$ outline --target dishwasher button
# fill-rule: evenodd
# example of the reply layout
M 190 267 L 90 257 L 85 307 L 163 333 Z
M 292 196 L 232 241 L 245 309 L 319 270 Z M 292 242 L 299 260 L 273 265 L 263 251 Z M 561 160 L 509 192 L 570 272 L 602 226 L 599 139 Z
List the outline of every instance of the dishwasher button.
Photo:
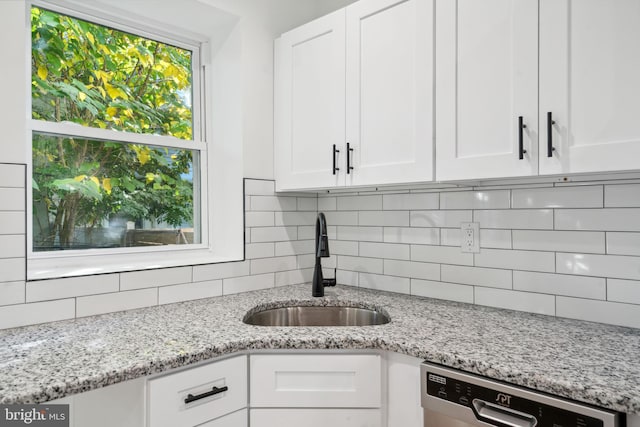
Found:
M 465 396 L 463 396 L 459 398 L 459 403 L 463 405 L 468 406 L 469 404 L 469 399 Z
M 438 394 L 439 397 L 443 399 L 447 399 L 447 393 L 444 391 L 439 391 Z

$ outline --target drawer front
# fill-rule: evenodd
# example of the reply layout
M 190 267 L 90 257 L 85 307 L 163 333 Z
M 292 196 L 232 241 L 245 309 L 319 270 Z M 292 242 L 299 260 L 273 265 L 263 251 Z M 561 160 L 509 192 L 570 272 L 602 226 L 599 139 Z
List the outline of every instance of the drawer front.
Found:
M 187 370 L 163 377 L 150 380 L 148 384 L 149 420 L 149 427 L 157 427 L 194 426 L 246 407 L 247 403 L 247 373 L 246 356 L 240 356 Z M 221 388 L 228 387 L 225 391 L 187 403 L 184 402 L 190 394 L 196 397 L 213 390 L 213 387 Z
M 379 427 L 382 425 L 381 416 L 381 410 L 377 409 L 251 409 L 250 414 L 250 427 L 324 427 L 328 426 L 335 427 Z
M 381 361 L 379 355 L 258 355 L 250 357 L 251 374 L 250 378 L 251 407 L 323 407 L 378 408 L 381 404 Z
M 248 427 L 248 411 L 244 409 L 221 417 L 211 421 L 204 424 L 199 425 L 198 427 Z

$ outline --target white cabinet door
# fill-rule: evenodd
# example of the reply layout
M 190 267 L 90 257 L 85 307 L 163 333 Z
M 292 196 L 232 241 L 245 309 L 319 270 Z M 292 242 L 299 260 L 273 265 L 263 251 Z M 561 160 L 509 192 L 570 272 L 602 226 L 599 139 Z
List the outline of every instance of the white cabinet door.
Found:
M 212 421 L 199 425 L 198 427 L 248 427 L 248 411 L 244 409 L 224 416 L 216 419 Z
M 277 190 L 329 187 L 344 184 L 344 154 L 345 110 L 344 102 L 345 90 L 345 11 L 340 10 L 282 35 L 276 42 L 275 115 L 275 169 Z M 340 171 L 334 171 L 333 166 L 334 159 Z M 333 148 L 334 144 L 339 152 L 334 155 Z
M 450 180 L 537 175 L 538 127 L 538 0 L 436 0 L 436 132 L 437 180 Z M 522 130 L 523 158 L 519 160 L 519 116 L 526 127 Z
M 328 427 L 382 427 L 380 410 L 376 409 L 251 409 L 250 414 L 250 427 Z
M 640 71 L 640 0 L 540 0 L 540 174 L 606 171 L 638 169 L 640 165 Z M 549 153 L 548 138 L 548 113 L 551 113 L 551 141 L 553 150 Z
M 286 355 L 251 355 L 250 360 L 250 401 L 252 407 L 275 407 L 376 408 L 381 407 L 381 361 L 379 355 Z
M 347 185 L 362 185 L 404 183 L 433 180 L 433 59 L 434 49 L 433 26 L 433 0 L 367 0 L 356 2 L 346 8 L 346 84 L 347 126 L 346 141 L 352 151 L 346 153 L 349 158 L 349 165 L 342 164 L 347 174 Z

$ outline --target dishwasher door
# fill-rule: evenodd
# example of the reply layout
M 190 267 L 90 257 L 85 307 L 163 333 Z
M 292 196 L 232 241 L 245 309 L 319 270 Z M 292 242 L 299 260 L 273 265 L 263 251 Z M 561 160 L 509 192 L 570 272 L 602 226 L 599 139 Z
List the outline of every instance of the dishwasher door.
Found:
M 486 426 L 513 427 L 620 427 L 623 414 L 591 406 L 544 394 L 431 363 L 426 362 L 421 365 L 421 400 L 424 411 L 424 427 L 463 427 Z

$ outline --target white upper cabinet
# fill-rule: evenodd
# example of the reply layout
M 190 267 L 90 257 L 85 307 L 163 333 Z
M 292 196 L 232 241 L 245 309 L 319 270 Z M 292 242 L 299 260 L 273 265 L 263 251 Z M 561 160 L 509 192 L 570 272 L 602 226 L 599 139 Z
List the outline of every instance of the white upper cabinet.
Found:
M 436 175 L 438 181 L 466 179 L 525 176 L 537 174 L 538 118 L 537 98 L 538 94 L 538 0 L 436 0 Z
M 276 43 L 275 118 L 275 165 L 277 190 L 325 188 L 348 185 L 377 185 L 429 181 L 433 180 L 433 0 L 362 0 L 343 9 L 284 34 Z
M 344 160 L 345 105 L 344 101 L 345 83 L 345 11 L 340 10 L 284 34 L 276 42 L 275 117 L 275 169 L 277 190 L 330 187 L 345 184 L 342 164 Z M 335 154 L 333 149 L 334 143 L 336 147 Z
M 540 0 L 540 174 L 625 170 L 639 169 L 640 162 L 640 0 Z
M 429 181 L 433 180 L 433 57 L 434 51 L 433 28 L 433 0 L 363 0 L 346 7 L 346 51 L 347 55 L 346 106 L 346 141 L 349 145 L 349 166 L 354 169 L 347 169 L 347 185 L 369 185 Z

